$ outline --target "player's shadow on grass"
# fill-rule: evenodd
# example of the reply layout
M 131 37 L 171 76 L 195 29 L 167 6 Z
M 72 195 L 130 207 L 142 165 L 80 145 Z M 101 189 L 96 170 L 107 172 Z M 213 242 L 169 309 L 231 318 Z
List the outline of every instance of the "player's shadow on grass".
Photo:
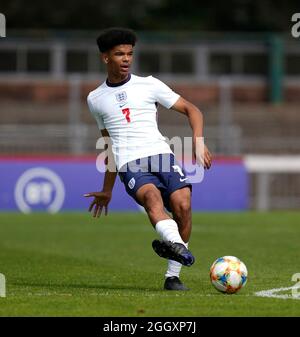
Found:
M 92 290 L 90 289 L 97 290 L 120 290 L 141 291 L 149 291 L 153 292 L 153 291 L 157 292 L 162 290 L 161 288 L 153 286 L 149 287 L 144 287 L 125 285 L 116 285 L 114 286 L 106 284 L 72 284 L 50 283 L 45 283 L 25 282 L 23 283 L 15 283 L 15 285 L 20 286 L 43 288 L 42 289 L 44 292 L 46 287 L 48 291 L 49 291 L 57 289 L 64 289 L 65 291 L 73 289 Z

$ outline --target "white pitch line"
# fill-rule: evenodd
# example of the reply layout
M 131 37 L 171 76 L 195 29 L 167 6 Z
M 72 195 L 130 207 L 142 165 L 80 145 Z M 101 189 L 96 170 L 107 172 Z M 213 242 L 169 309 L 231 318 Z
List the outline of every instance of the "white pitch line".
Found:
M 291 294 L 278 294 L 276 293 L 284 291 L 295 290 L 300 289 L 300 285 L 295 286 L 270 289 L 257 292 L 254 293 L 255 296 L 262 297 L 276 298 L 283 299 L 291 299 L 300 300 L 300 291 L 299 293 L 298 291 L 296 296 Z
M 254 296 L 259 297 L 275 298 L 282 299 L 291 299 L 300 300 L 300 291 L 296 291 L 300 288 L 300 285 L 297 284 L 296 286 L 286 287 L 277 288 L 259 291 L 252 294 L 238 294 L 238 297 L 250 297 Z M 76 294 L 69 293 L 65 293 L 53 292 L 32 292 L 25 294 L 23 292 L 21 296 L 38 297 L 45 297 L 56 296 L 69 297 L 76 296 Z M 216 297 L 220 298 L 222 294 L 218 293 L 212 294 L 198 294 L 188 294 L 188 297 Z M 87 296 L 104 297 L 113 295 L 110 292 L 93 292 L 87 294 Z M 146 293 L 142 296 L 149 297 L 157 297 L 158 295 L 161 297 L 170 297 L 169 294 L 157 293 Z M 120 297 L 134 297 L 141 296 L 141 294 L 131 294 L 115 293 L 114 295 Z M 8 293 L 8 297 L 17 297 L 21 295 L 15 292 Z M 291 291 L 292 294 L 276 294 L 283 291 Z M 176 297 L 184 297 L 185 294 L 175 294 Z M 296 290 L 293 297 L 292 290 Z M 222 296 L 230 296 L 230 294 L 225 294 Z

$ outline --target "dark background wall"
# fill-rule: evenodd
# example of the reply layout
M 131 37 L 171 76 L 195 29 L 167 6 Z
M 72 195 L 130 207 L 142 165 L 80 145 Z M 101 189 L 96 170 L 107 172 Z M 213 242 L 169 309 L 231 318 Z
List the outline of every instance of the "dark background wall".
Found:
M 28 1 L 20 0 L 1 0 L 0 11 L 7 16 L 7 29 L 19 28 L 34 29 L 100 29 L 110 26 L 128 26 L 134 29 L 143 30 L 183 30 L 196 31 L 200 30 L 221 31 L 289 31 L 291 26 L 291 17 L 293 13 L 299 11 L 299 0 L 230 0 L 224 1 L 198 0 L 146 0 L 142 1 L 136 0 L 111 0 L 107 1 L 83 0 L 76 1 L 60 0 L 45 1 L 35 0 Z

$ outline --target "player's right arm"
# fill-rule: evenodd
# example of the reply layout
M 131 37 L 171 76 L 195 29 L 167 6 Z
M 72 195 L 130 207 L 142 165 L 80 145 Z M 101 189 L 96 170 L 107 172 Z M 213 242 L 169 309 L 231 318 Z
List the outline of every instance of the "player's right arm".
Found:
M 112 192 L 115 182 L 117 174 L 116 170 L 110 171 L 108 167 L 106 162 L 106 169 L 104 178 L 102 191 L 98 192 L 90 192 L 83 195 L 86 197 L 94 197 L 93 201 L 92 202 L 89 207 L 89 211 L 92 212 L 93 210 L 93 217 L 98 217 L 101 215 L 103 207 L 104 207 L 105 213 L 106 216 L 108 212 L 108 205 L 112 197 Z M 108 139 L 109 135 L 108 131 L 106 129 L 102 129 L 101 132 L 104 139 Z M 110 154 L 111 153 L 111 149 L 109 148 L 108 150 Z M 111 159 L 113 160 L 113 156 Z M 110 146 L 110 144 L 107 145 Z

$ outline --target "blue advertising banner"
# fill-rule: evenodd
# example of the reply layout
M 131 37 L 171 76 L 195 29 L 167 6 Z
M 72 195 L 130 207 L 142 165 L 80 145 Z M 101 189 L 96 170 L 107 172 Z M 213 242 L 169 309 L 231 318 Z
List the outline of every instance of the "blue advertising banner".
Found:
M 84 193 L 101 190 L 104 174 L 97 171 L 95 160 L 91 159 L 54 158 L 0 158 L 0 211 L 20 211 L 26 213 L 37 211 L 46 211 L 52 213 L 71 210 L 87 210 L 91 199 L 83 198 Z M 245 210 L 248 206 L 248 176 L 242 160 L 216 160 L 212 168 L 204 173 L 204 178 L 202 182 L 193 184 L 192 203 L 193 210 L 210 211 L 228 211 Z M 119 178 L 117 178 L 113 193 L 113 197 L 108 209 L 118 211 L 137 211 L 141 209 L 127 193 Z

